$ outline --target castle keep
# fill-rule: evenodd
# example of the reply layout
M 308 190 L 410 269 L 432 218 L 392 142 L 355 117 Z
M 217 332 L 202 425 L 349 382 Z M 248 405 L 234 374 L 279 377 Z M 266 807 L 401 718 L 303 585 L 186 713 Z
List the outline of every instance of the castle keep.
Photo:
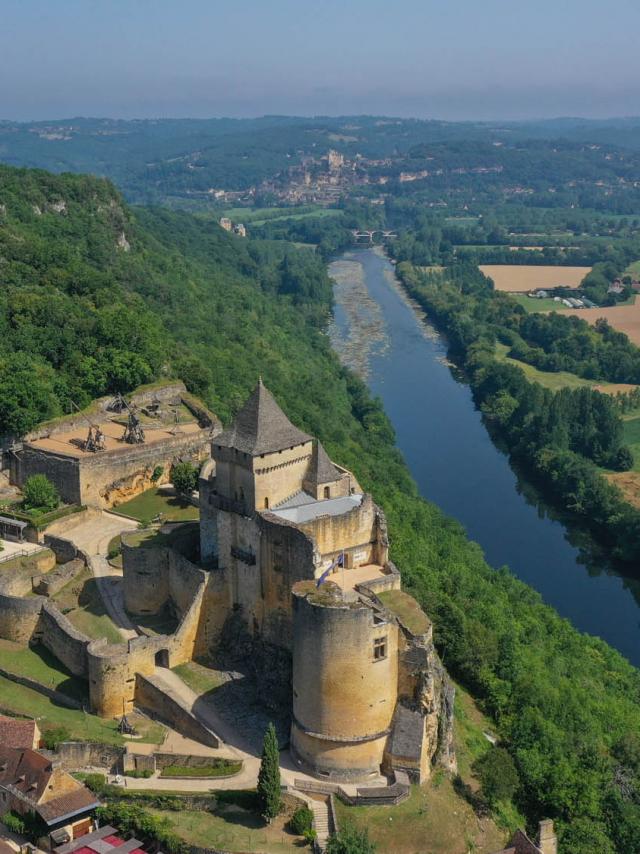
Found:
M 293 425 L 260 381 L 230 427 L 211 437 L 211 456 L 203 465 L 200 478 L 199 560 L 179 547 L 177 538 L 152 531 L 144 544 L 139 531 L 122 537 L 124 606 L 131 617 L 172 612 L 178 627 L 170 634 L 144 634 L 115 646 L 83 637 L 50 602 L 35 595 L 28 600 L 0 594 L 0 635 L 25 643 L 37 638 L 74 672 L 88 680 L 91 709 L 102 716 L 116 716 L 136 705 L 176 724 L 185 734 L 216 747 L 220 739 L 162 691 L 162 670 L 195 659 L 206 661 L 229 641 L 229 628 L 240 629 L 249 655 L 280 675 L 280 688 L 291 717 L 290 748 L 300 770 L 334 781 L 361 781 L 399 769 L 417 780 L 426 779 L 434 762 L 455 768 L 452 740 L 453 688 L 435 652 L 430 622 L 413 599 L 401 589 L 401 574 L 389 559 L 386 522 L 383 513 L 351 473 L 331 460 L 319 441 Z

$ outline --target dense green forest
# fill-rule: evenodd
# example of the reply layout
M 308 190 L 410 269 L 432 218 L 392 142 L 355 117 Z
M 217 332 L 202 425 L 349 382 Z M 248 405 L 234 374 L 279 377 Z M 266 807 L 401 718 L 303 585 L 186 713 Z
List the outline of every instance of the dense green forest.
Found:
M 0 170 L 1 254 L 5 289 L 1 311 L 2 421 L 4 432 L 67 409 L 69 398 L 82 403 L 95 394 L 166 374 L 180 376 L 227 422 L 261 375 L 295 423 L 321 438 L 334 458 L 354 471 L 387 512 L 392 556 L 402 570 L 405 586 L 416 595 L 434 621 L 436 643 L 452 675 L 466 685 L 494 719 L 497 732 L 515 760 L 520 780 L 516 800 L 532 825 L 543 816 L 557 819 L 565 854 L 638 854 L 640 847 L 640 673 L 603 641 L 582 635 L 507 570 L 493 571 L 459 525 L 421 498 L 394 443 L 393 430 L 380 405 L 357 378 L 340 366 L 323 331 L 331 303 L 331 287 L 320 257 L 280 242 L 242 240 L 201 219 L 162 210 L 129 210 L 113 187 L 98 179 L 4 169 Z M 570 441 L 596 455 L 589 436 L 575 434 Z M 580 397 L 565 406 L 585 405 Z

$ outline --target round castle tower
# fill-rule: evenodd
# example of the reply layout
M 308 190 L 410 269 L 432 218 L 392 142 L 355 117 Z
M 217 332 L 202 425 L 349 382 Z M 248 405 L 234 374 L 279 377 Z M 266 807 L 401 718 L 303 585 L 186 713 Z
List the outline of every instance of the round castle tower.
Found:
M 397 661 L 398 633 L 397 625 L 384 621 L 373 609 L 358 601 L 345 601 L 338 586 L 329 581 L 316 588 L 315 582 L 301 581 L 293 587 L 293 716 L 291 736 L 291 749 L 295 760 L 314 774 L 339 781 L 365 780 L 379 773 L 396 703 L 398 667 Z

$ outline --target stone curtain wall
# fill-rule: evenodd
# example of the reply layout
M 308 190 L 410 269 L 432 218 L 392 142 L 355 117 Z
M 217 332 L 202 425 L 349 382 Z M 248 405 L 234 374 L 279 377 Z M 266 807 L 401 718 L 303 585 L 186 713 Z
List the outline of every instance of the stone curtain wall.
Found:
M 73 674 L 88 679 L 87 647 L 91 641 L 88 637 L 78 631 L 64 615 L 51 603 L 45 599 L 42 606 L 38 633 L 40 642 Z
M 82 491 L 81 486 L 80 463 L 78 459 L 60 454 L 48 453 L 42 453 L 36 449 L 26 446 L 20 451 L 11 455 L 10 464 L 10 483 L 22 487 L 30 475 L 39 474 L 44 474 L 56 487 L 63 502 L 67 504 L 82 504 Z
M 151 476 L 156 466 L 162 466 L 167 475 L 174 462 L 186 459 L 198 465 L 209 454 L 209 429 L 203 429 L 196 433 L 174 435 L 153 443 L 127 446 L 112 452 L 100 452 L 82 458 L 80 465 L 80 492 L 83 500 L 78 503 L 99 506 L 111 506 L 115 501 L 134 496 L 152 485 Z

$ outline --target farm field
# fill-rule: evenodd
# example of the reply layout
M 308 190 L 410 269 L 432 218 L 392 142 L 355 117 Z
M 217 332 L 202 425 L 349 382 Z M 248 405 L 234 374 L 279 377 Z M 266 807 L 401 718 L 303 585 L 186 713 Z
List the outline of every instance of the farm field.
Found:
M 235 222 L 242 222 L 246 225 L 260 226 L 268 222 L 274 222 L 282 220 L 296 220 L 313 217 L 327 217 L 336 216 L 342 213 L 339 209 L 316 206 L 295 206 L 290 207 L 254 208 L 247 207 L 227 209 L 223 215 L 228 217 Z
M 526 292 L 530 290 L 540 288 L 544 289 L 562 286 L 573 288 L 577 288 L 585 276 L 593 269 L 587 266 L 571 267 L 544 265 L 480 265 L 480 270 L 494 281 L 496 290 L 507 292 Z
M 599 318 L 604 318 L 617 330 L 626 334 L 633 343 L 640 346 L 640 300 L 635 300 L 634 302 L 610 307 L 602 307 L 594 309 L 566 309 L 566 313 L 575 315 L 594 325 Z
M 536 382 L 545 387 L 555 391 L 562 388 L 570 388 L 589 387 L 606 394 L 615 394 L 633 390 L 636 386 L 629 384 L 600 382 L 583 378 L 572 373 L 564 371 L 552 372 L 540 370 L 533 366 L 508 356 L 509 346 L 497 342 L 496 347 L 496 357 L 499 361 L 503 361 L 516 366 L 522 370 L 529 381 Z

